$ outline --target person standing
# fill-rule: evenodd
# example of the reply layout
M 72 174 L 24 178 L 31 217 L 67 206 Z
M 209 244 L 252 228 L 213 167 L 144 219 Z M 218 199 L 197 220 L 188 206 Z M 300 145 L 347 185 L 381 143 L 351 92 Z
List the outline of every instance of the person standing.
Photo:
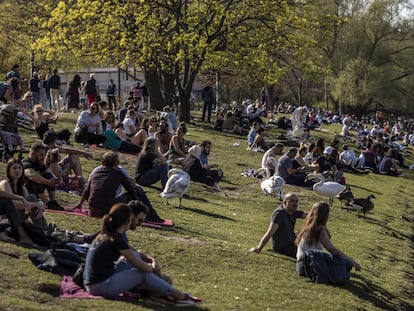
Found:
M 297 194 L 291 193 L 286 194 L 280 207 L 273 211 L 268 229 L 261 239 L 258 245 L 250 249 L 250 252 L 255 253 L 259 253 L 270 239 L 272 239 L 272 251 L 294 258 L 296 257 L 297 249 L 295 242 L 296 236 L 294 230 L 297 218 L 306 218 L 307 214 L 301 210 L 297 210 L 298 202 Z
M 79 107 L 80 98 L 79 93 L 81 81 L 81 78 L 77 73 L 73 78 L 71 82 L 69 84 L 67 95 L 68 109 L 70 109 L 72 113 L 73 112 L 77 111 Z
M 29 88 L 31 92 L 32 96 L 32 108 L 37 104 L 39 103 L 40 97 L 40 89 L 41 89 L 40 85 L 40 81 L 37 72 L 33 72 L 33 74 L 32 78 L 29 83 Z
M 109 107 L 110 111 L 114 110 L 115 112 L 116 110 L 116 100 L 115 98 L 116 86 L 113 81 L 113 79 L 110 79 L 107 89 L 106 93 Z
M 54 108 L 51 101 L 50 90 L 50 88 L 48 84 L 48 81 L 50 77 L 49 73 L 47 76 L 46 74 L 45 80 L 44 80 L 42 85 L 44 93 L 44 99 L 43 106 L 45 109 L 54 110 Z
M 211 121 L 211 115 L 212 107 L 215 101 L 215 96 L 214 91 L 212 87 L 208 85 L 209 86 L 204 87 L 203 91 L 202 92 L 202 99 L 204 103 L 202 117 L 202 121 L 204 122 L 205 118 L 206 110 L 207 112 L 207 122 L 210 123 Z
M 50 90 L 50 98 L 51 102 L 50 104 L 52 108 L 53 109 L 57 112 L 60 112 L 60 106 L 59 97 L 61 93 L 61 88 L 60 90 L 61 84 L 61 79 L 59 75 L 57 74 L 58 70 L 55 68 L 54 70 L 53 68 L 53 73 L 49 78 L 47 82 L 48 86 Z
M 88 107 L 90 107 L 92 103 L 96 102 L 97 100 L 97 96 L 99 96 L 99 90 L 96 79 L 94 74 L 90 74 L 90 79 L 86 82 L 85 87 L 84 87 L 87 98 Z

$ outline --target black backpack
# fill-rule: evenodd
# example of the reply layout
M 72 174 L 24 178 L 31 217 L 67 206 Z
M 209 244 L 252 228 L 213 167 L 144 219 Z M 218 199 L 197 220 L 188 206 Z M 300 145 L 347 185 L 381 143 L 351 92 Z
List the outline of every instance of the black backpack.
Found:
M 41 253 L 29 254 L 29 258 L 34 265 L 41 270 L 49 271 L 50 272 L 61 275 L 74 275 L 78 268 L 84 261 L 78 253 L 75 251 L 63 248 L 61 249 L 50 249 L 45 252 Z
M 312 282 L 336 285 L 342 285 L 346 283 L 349 279 L 349 274 L 346 268 L 344 260 L 340 256 L 335 254 L 333 256 L 329 253 L 318 250 L 313 250 L 305 252 L 304 266 L 305 274 Z

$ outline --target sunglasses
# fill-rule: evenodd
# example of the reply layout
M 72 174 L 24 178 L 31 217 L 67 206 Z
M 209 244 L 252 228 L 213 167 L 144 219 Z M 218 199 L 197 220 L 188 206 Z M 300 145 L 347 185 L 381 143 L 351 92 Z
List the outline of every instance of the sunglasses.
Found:
M 42 113 L 44 111 L 42 110 L 36 110 L 36 113 Z

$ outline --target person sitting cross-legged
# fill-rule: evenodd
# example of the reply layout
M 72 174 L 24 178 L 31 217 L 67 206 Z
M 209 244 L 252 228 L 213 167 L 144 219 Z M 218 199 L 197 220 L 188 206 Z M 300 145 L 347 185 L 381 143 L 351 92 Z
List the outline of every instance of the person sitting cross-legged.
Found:
M 175 305 L 195 305 L 201 303 L 201 300 L 176 289 L 157 274 L 159 271 L 159 266 L 157 262 L 144 254 L 141 254 L 129 246 L 128 242 L 125 239 L 125 233 L 131 226 L 131 222 L 134 217 L 130 206 L 121 203 L 114 205 L 104 217 L 101 230 L 94 240 L 87 254 L 85 268 L 83 275 L 84 279 L 84 286 L 89 293 L 110 298 L 115 298 L 121 293 L 141 287 L 150 291 L 154 297 Z M 140 222 L 145 218 L 141 215 L 146 213 L 140 213 L 138 217 Z

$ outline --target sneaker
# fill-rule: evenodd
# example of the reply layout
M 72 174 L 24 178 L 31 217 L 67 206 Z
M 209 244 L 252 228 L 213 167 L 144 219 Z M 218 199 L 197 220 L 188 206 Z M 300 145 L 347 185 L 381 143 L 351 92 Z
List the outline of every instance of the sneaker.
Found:
M 177 299 L 173 297 L 169 296 L 151 296 L 150 299 L 166 304 L 174 305 L 178 307 L 193 306 L 197 305 L 202 303 L 202 300 L 200 298 L 194 297 L 190 294 L 186 293 L 184 299 Z
M 202 301 L 200 298 L 192 296 L 190 293 L 185 293 L 186 297 L 183 299 L 175 299 L 175 301 L 174 305 L 177 306 L 191 306 L 198 305 L 202 303 Z

